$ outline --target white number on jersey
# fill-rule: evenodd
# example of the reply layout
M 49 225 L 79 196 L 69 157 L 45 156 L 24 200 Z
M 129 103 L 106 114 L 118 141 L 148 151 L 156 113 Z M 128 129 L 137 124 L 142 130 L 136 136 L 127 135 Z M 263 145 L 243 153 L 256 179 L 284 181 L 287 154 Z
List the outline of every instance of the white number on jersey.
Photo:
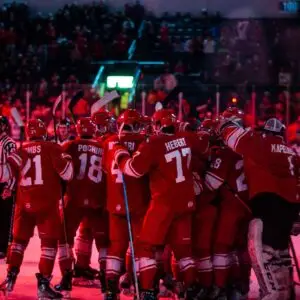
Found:
M 182 158 L 185 157 L 187 157 L 187 168 L 189 168 L 191 160 L 191 149 L 189 148 L 183 148 L 180 150 L 175 150 L 164 155 L 167 162 L 168 163 L 175 159 L 176 163 L 177 176 L 176 177 L 176 183 L 179 183 L 185 181 L 185 177 L 183 174 Z
M 242 192 L 247 190 L 248 188 L 247 184 L 245 182 L 245 176 L 244 172 L 236 179 L 237 192 Z M 239 170 L 243 168 L 243 160 L 241 160 L 237 162 L 235 166 L 236 170 Z
M 212 162 L 210 167 L 215 169 L 219 169 L 220 166 L 222 162 L 223 161 L 219 158 L 216 159 L 216 160 Z
M 293 161 L 293 156 L 288 156 L 289 169 L 292 176 L 296 175 L 295 174 L 294 169 L 294 165 L 292 159 Z
M 26 163 L 23 169 L 22 170 L 22 179 L 20 183 L 21 186 L 27 186 L 38 185 L 42 185 L 44 182 L 42 178 L 42 170 L 41 159 L 41 155 L 36 155 L 32 158 L 27 159 Z M 35 170 L 35 177 L 34 181 L 31 177 L 26 177 L 26 175 L 30 170 L 33 167 Z
M 88 161 L 88 153 L 84 153 L 79 156 L 79 158 L 81 163 L 80 166 L 79 174 L 77 175 L 77 179 L 80 180 L 84 179 L 86 175 L 86 169 L 87 171 L 87 175 L 90 180 L 96 183 L 97 183 L 101 182 L 102 178 L 102 168 L 101 164 L 102 158 L 98 156 L 94 155 L 91 156 L 89 162 Z M 88 166 L 88 171 L 87 169 Z
M 111 174 L 116 175 L 116 181 L 114 182 L 119 183 L 123 183 L 123 180 L 122 173 L 118 167 L 117 163 L 114 161 L 116 160 L 114 160 L 111 165 Z

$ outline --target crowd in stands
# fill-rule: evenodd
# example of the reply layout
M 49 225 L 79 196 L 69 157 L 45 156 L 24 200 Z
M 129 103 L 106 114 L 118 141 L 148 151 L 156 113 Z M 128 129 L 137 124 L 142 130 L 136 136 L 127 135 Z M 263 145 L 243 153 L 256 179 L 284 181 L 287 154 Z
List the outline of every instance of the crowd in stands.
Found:
M 126 5 L 121 12 L 112 11 L 104 4 L 99 2 L 88 5 L 67 5 L 52 14 L 35 13 L 25 4 L 15 4 L 3 5 L 0 14 L 0 98 L 3 114 L 9 114 L 10 106 L 16 106 L 24 118 L 26 109 L 25 100 L 30 93 L 32 116 L 51 119 L 50 109 L 57 96 L 62 92 L 62 83 L 69 98 L 85 84 L 91 84 L 99 67 L 90 62 L 108 59 L 127 59 L 129 46 L 136 37 L 143 21 L 143 30 L 138 40 L 134 59 L 161 60 L 166 62 L 165 73 L 158 77 L 154 76 L 149 85 L 145 71 L 143 85 L 148 93 L 148 102 L 152 104 L 158 101 L 164 101 L 169 106 L 178 110 L 178 94 L 183 93 L 183 118 L 197 117 L 201 119 L 215 114 L 216 92 L 220 91 L 221 109 L 232 104 L 232 99 L 238 99 L 236 104 L 248 113 L 252 112 L 251 99 L 254 90 L 257 99 L 256 119 L 261 122 L 270 116 L 275 116 L 286 122 L 287 108 L 287 86 L 290 103 L 290 122 L 295 121 L 300 113 L 300 61 L 299 57 L 300 43 L 300 28 L 294 19 L 227 20 L 218 15 L 209 16 L 206 12 L 197 18 L 187 14 L 171 16 L 167 14 L 159 18 L 147 13 L 138 2 L 134 5 Z M 82 99 L 77 109 L 77 114 L 85 114 L 90 110 L 86 99 Z
M 133 6 L 127 5 L 122 12 L 111 12 L 106 5 L 97 2 L 90 5 L 67 5 L 53 14 L 35 13 L 25 4 L 4 4 L 0 11 L 0 99 L 5 108 L 11 105 L 17 106 L 24 112 L 24 102 L 28 88 L 31 93 L 32 102 L 36 111 L 46 113 L 54 98 L 61 94 L 62 84 L 65 84 L 67 92 L 71 94 L 78 89 L 79 84 L 92 82 L 99 66 L 90 64 L 94 61 L 99 61 L 107 59 L 126 59 L 128 49 L 135 36 L 143 15 L 143 7 L 137 4 Z
M 285 123 L 287 114 L 287 97 L 289 97 L 289 122 L 295 121 L 300 113 L 300 60 L 298 54 L 300 50 L 300 27 L 296 19 L 252 19 L 246 20 L 230 19 L 224 19 L 219 16 L 213 16 L 207 22 L 207 15 L 196 19 L 189 15 L 175 17 L 163 16 L 159 21 L 148 19 L 144 40 L 152 41 L 152 48 L 148 45 L 146 49 L 155 49 L 153 57 L 167 58 L 169 64 L 164 73 L 154 79 L 144 80 L 143 85 L 151 89 L 148 99 L 148 103 L 153 103 L 167 99 L 168 104 L 178 110 L 178 95 L 181 91 L 186 97 L 183 102 L 183 107 L 185 118 L 194 117 L 201 118 L 215 114 L 216 102 L 216 92 L 220 92 L 221 109 L 229 105 L 238 105 L 247 112 L 252 113 L 251 100 L 254 91 L 257 103 L 256 112 L 256 122 L 261 123 L 269 117 L 274 115 Z M 194 90 L 194 95 L 190 96 L 190 90 Z M 175 84 L 175 90 L 168 87 Z M 237 103 L 232 104 L 232 99 L 236 99 Z
M 279 73 L 290 74 L 289 83 L 292 84 L 299 81 L 299 67 L 300 61 L 298 55 L 300 48 L 300 29 L 297 19 L 225 19 L 218 16 L 195 18 L 189 15 L 178 16 L 172 18 L 167 16 L 157 19 L 148 19 L 145 28 L 146 33 L 141 43 L 148 43 L 146 48 L 148 57 L 152 52 L 153 58 L 158 55 L 169 62 L 173 72 L 180 75 L 197 73 L 203 73 L 202 81 L 206 83 L 216 82 L 226 84 L 232 83 L 241 84 L 247 82 L 254 84 L 274 84 L 279 83 Z

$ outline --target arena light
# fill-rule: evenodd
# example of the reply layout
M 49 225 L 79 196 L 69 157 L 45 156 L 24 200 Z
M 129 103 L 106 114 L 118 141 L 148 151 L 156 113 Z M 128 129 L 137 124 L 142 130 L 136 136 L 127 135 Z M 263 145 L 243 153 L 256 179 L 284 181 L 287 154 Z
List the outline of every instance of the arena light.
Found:
M 231 101 L 233 104 L 236 104 L 238 101 L 236 97 L 233 97 Z
M 107 88 L 112 89 L 119 89 L 117 88 L 124 89 L 131 89 L 133 86 L 134 77 L 132 76 L 107 76 L 106 84 Z

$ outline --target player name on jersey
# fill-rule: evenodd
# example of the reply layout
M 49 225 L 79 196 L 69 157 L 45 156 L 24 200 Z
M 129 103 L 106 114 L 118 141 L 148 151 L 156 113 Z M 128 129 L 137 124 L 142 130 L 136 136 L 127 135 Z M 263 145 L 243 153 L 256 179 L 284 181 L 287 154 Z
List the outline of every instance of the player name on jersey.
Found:
M 41 147 L 40 145 L 36 146 L 36 145 L 34 146 L 30 146 L 32 147 L 25 148 L 25 151 L 30 154 L 36 154 L 41 153 Z
M 78 146 L 78 152 L 88 152 L 98 155 L 102 155 L 103 151 L 103 149 L 92 145 L 80 144 Z
M 136 143 L 134 142 L 124 141 L 123 143 L 130 152 L 135 151 L 136 147 Z M 111 141 L 113 142 L 109 142 L 109 147 L 110 151 L 112 149 L 114 145 L 118 143 L 117 141 Z
M 173 140 L 166 143 L 165 144 L 166 150 L 169 151 L 173 150 L 177 148 L 186 146 L 186 142 L 184 138 L 180 138 L 180 139 Z
M 290 148 L 284 145 L 280 144 L 271 144 L 271 152 L 276 153 L 281 153 L 294 155 L 295 154 L 293 150 Z

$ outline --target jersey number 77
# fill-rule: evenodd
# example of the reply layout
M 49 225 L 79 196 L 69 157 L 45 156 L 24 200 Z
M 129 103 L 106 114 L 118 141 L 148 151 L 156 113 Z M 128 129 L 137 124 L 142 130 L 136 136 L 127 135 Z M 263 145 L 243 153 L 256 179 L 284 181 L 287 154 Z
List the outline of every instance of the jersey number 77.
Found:
M 191 160 L 191 149 L 187 147 L 188 148 L 184 148 L 176 150 L 175 150 L 166 154 L 165 155 L 166 162 L 169 163 L 173 161 L 175 159 L 177 175 L 175 180 L 177 184 L 178 183 L 185 181 L 185 177 L 183 173 L 183 158 L 186 157 L 187 157 L 187 169 L 189 169 Z

